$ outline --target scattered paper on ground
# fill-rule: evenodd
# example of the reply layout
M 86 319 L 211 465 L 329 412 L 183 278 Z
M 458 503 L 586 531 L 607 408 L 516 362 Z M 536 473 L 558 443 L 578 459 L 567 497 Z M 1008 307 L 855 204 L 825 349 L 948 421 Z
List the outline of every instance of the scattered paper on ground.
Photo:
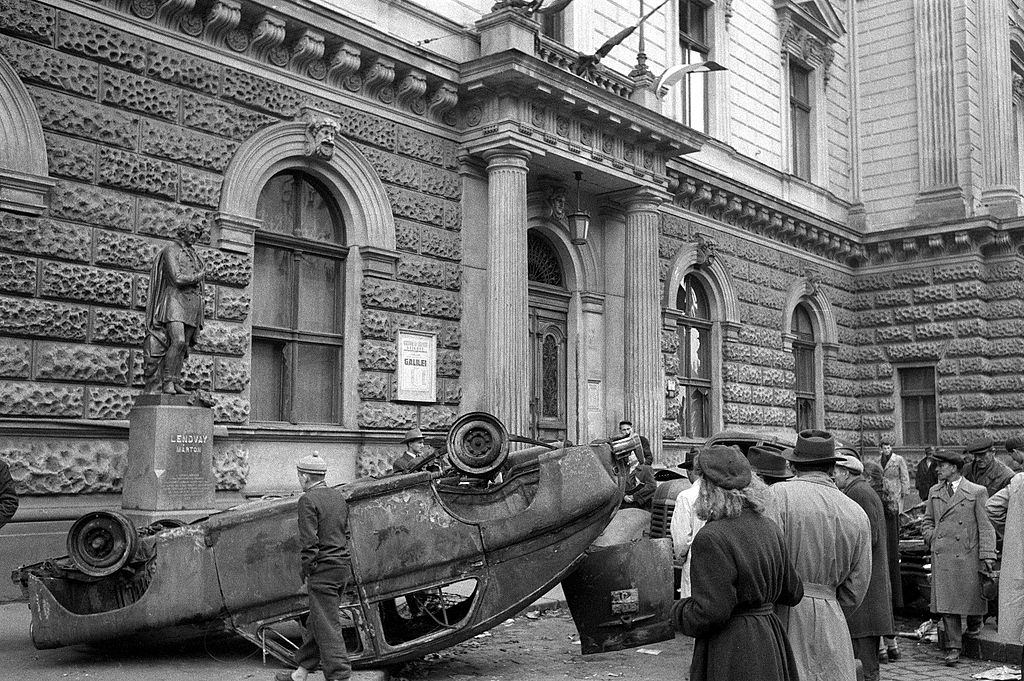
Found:
M 639 653 L 651 655 L 657 655 L 661 654 L 661 650 L 650 649 L 646 648 L 640 648 L 636 651 Z
M 975 679 L 982 679 L 992 681 L 1003 681 L 1017 679 L 1021 679 L 1021 671 L 1009 667 L 1005 666 L 997 667 L 978 673 L 971 675 Z

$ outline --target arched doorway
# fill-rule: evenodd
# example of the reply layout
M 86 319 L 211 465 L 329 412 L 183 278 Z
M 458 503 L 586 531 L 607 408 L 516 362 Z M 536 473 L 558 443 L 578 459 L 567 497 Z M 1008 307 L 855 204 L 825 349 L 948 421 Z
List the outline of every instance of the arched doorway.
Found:
M 563 439 L 567 437 L 567 377 L 568 315 L 570 294 L 566 287 L 562 264 L 556 250 L 549 240 L 536 230 L 529 230 L 528 235 L 529 323 L 530 345 L 530 436 L 539 439 Z

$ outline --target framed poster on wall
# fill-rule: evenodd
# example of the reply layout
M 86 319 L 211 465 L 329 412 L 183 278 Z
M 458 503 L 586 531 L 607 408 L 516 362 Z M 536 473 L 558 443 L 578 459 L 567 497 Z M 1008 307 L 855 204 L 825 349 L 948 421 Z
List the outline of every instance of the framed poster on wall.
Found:
M 432 403 L 436 401 L 436 334 L 416 331 L 398 330 L 398 355 L 397 400 L 404 401 Z

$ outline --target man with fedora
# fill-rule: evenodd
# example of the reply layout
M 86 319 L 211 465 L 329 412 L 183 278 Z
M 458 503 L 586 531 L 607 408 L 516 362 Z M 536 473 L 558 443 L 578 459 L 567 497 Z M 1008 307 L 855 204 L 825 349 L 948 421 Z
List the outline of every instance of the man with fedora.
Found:
M 894 633 L 890 580 L 887 556 L 887 533 L 885 513 L 881 500 L 870 484 L 862 475 L 864 468 L 862 461 L 850 450 L 844 448 L 835 452 L 839 458 L 833 470 L 832 477 L 838 488 L 864 510 L 870 522 L 872 566 L 868 589 L 862 604 L 852 613 L 846 616 L 853 644 L 855 658 L 862 662 L 865 681 L 877 681 L 879 677 L 879 646 L 881 637 L 892 637 Z
M 414 427 L 406 432 L 402 440 L 402 444 L 406 447 L 404 452 L 393 462 L 392 470 L 392 474 L 399 474 L 406 473 L 415 468 L 427 455 L 424 454 L 425 444 L 425 439 L 419 427 Z
M 680 598 L 688 598 L 691 594 L 691 585 L 690 572 L 691 564 L 690 547 L 698 531 L 704 526 L 705 522 L 696 515 L 695 506 L 701 484 L 701 473 L 699 469 L 699 450 L 695 447 L 690 449 L 682 466 L 688 471 L 692 486 L 678 493 L 670 523 L 670 534 L 676 559 L 683 561 L 680 578 Z
M 962 469 L 962 475 L 966 480 L 985 487 L 989 498 L 1008 485 L 1010 480 L 1013 476 L 1013 471 L 1007 466 L 995 458 L 993 440 L 987 436 L 970 441 L 965 452 L 974 459 Z
M 795 474 L 790 470 L 787 460 L 777 452 L 766 447 L 752 446 L 747 450 L 747 457 L 753 472 L 759 476 L 768 486 L 791 479 Z
M 958 663 L 962 644 L 962 616 L 967 618 L 967 636 L 979 635 L 988 606 L 982 595 L 979 570 L 984 566 L 991 573 L 996 555 L 996 540 L 995 531 L 986 513 L 987 492 L 983 486 L 971 482 L 960 475 L 966 459 L 958 453 L 941 451 L 935 454 L 939 482 L 930 490 L 922 523 L 923 537 L 931 551 L 932 567 L 931 612 L 941 613 L 946 642 L 944 661 L 948 667 Z
M 347 536 L 348 511 L 346 499 L 340 489 L 326 486 L 327 462 L 315 452 L 297 461 L 298 480 L 304 493 L 297 504 L 301 578 L 307 585 L 310 609 L 301 645 L 293 655 L 297 668 L 292 672 L 282 671 L 275 675 L 276 681 L 304 681 L 310 672 L 322 667 L 326 681 L 343 681 L 351 678 L 351 669 L 343 636 L 340 612 L 341 594 L 352 579 L 351 562 Z
M 833 436 L 826 431 L 806 430 L 799 433 L 794 451 L 786 456 L 797 477 L 768 488 L 768 516 L 775 520 L 783 532 L 791 559 L 804 584 L 804 598 L 796 607 L 779 610 L 793 648 L 801 681 L 856 681 L 856 668 L 850 632 L 845 615 L 854 612 L 866 596 L 871 575 L 871 526 L 867 516 L 857 503 L 839 491 L 830 476 L 836 461 Z

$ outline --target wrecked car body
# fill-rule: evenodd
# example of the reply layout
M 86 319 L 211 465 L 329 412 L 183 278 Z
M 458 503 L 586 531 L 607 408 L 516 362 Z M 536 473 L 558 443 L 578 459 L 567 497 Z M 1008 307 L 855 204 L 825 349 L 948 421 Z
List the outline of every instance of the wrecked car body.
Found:
M 362 479 L 342 485 L 349 503 L 349 532 L 354 580 L 343 599 L 344 632 L 354 668 L 402 662 L 456 644 L 506 620 L 554 586 L 576 567 L 613 517 L 621 500 L 628 453 L 639 444 L 636 438 L 571 447 L 537 446 L 509 453 L 507 432 L 494 417 L 476 414 L 461 418 L 448 436 L 453 467 L 445 472 L 416 472 L 377 479 Z M 296 497 L 253 501 L 187 525 L 145 528 L 138 533 L 117 514 L 99 512 L 71 530 L 68 556 L 22 567 L 12 575 L 26 594 L 32 614 L 32 640 L 39 649 L 118 640 L 148 633 L 234 631 L 287 663 L 298 639 L 296 621 L 308 611 L 307 597 L 300 581 Z

